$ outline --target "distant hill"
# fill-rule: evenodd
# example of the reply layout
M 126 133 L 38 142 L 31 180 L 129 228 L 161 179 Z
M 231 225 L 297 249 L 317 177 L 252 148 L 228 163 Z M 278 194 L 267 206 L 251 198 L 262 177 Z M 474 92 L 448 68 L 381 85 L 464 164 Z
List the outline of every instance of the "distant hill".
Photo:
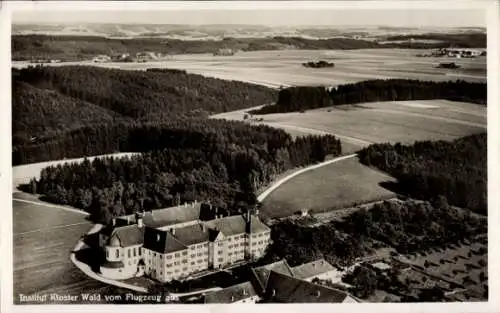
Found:
M 14 69 L 12 73 L 13 84 L 12 89 L 13 93 L 12 104 L 13 120 L 12 131 L 14 148 L 23 146 L 27 149 L 32 146 L 58 138 L 71 138 L 70 133 L 83 127 L 93 128 L 107 124 L 115 127 L 120 123 L 161 122 L 186 118 L 205 118 L 210 114 L 242 109 L 275 101 L 277 93 L 274 89 L 246 83 L 209 78 L 176 70 L 124 71 L 123 70 L 81 66 L 43 67 L 38 66 L 20 70 Z M 97 153 L 112 152 L 109 147 L 93 151 Z M 31 156 L 28 160 L 37 161 L 36 156 Z M 17 159 L 22 163 L 25 158 L 21 156 Z
M 157 34 L 148 37 L 114 38 L 96 36 L 91 34 L 67 35 L 13 35 L 11 40 L 12 46 L 12 60 L 55 59 L 66 61 L 75 60 L 88 60 L 103 54 L 127 53 L 134 54 L 147 51 L 158 53 L 165 55 L 174 54 L 212 53 L 220 49 L 230 49 L 236 51 L 255 51 L 289 49 L 319 50 L 330 49 L 334 50 L 349 49 L 398 48 L 412 48 L 419 49 L 446 48 L 450 46 L 467 48 L 471 47 L 480 48 L 486 47 L 486 35 L 475 33 L 443 34 L 419 35 L 423 38 L 432 38 L 411 41 L 409 35 L 393 36 L 386 35 L 374 37 L 358 32 L 347 35 L 338 34 L 328 38 L 319 38 L 312 36 L 300 34 L 275 34 L 264 37 L 234 37 L 230 36 L 214 37 L 191 37 L 175 36 L 171 38 L 163 38 Z
M 486 29 L 474 27 L 444 28 L 424 28 L 376 26 L 372 27 L 361 26 L 275 26 L 231 24 L 187 25 L 163 24 L 121 24 L 99 23 L 71 23 L 67 24 L 12 24 L 12 35 L 39 34 L 61 36 L 65 35 L 76 36 L 97 36 L 120 39 L 153 37 L 169 39 L 190 40 L 221 40 L 225 38 L 265 38 L 278 36 L 295 37 L 300 37 L 312 39 L 327 39 L 341 36 L 350 38 L 359 37 L 363 38 L 400 35 L 416 35 L 428 33 L 455 33 L 478 32 L 486 33 Z
M 241 82 L 216 79 L 188 73 L 181 71 L 127 71 L 87 66 L 64 66 L 62 67 L 41 67 L 28 69 L 16 70 L 14 80 L 26 83 L 38 88 L 55 91 L 65 96 L 75 99 L 78 103 L 85 101 L 97 106 L 102 110 L 109 110 L 121 116 L 144 120 L 161 119 L 184 114 L 197 109 L 202 109 L 210 113 L 218 113 L 246 108 L 255 105 L 272 101 L 276 95 L 276 91 L 269 88 Z
M 13 123 L 12 128 L 14 144 L 31 140 L 34 137 L 51 136 L 57 133 L 85 126 L 96 124 L 112 122 L 118 119 L 124 119 L 124 117 L 118 113 L 86 101 L 64 95 L 55 90 L 49 89 L 40 89 L 24 82 L 14 81 L 13 86 L 12 100 L 14 104 L 12 107 L 12 113 Z

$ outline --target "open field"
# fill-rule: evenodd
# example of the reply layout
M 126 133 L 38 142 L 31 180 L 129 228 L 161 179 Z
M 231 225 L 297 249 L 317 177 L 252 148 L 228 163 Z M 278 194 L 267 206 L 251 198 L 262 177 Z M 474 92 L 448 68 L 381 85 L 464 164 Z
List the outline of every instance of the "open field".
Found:
M 41 170 L 46 167 L 50 166 L 54 166 L 75 162 L 83 162 L 84 158 L 77 158 L 73 159 L 68 159 L 36 163 L 22 165 L 18 166 L 14 166 L 12 173 L 13 192 L 16 192 L 19 185 L 28 183 L 33 178 L 39 179 Z M 109 157 L 122 157 L 135 155 L 137 153 L 115 153 L 117 154 L 112 154 L 97 156 L 92 156 L 86 158 L 90 161 L 96 158 Z
M 259 123 L 283 129 L 293 135 L 310 134 L 332 134 L 337 136 L 342 142 L 343 153 L 347 154 L 352 153 L 367 145 L 374 143 L 389 142 L 393 143 L 400 142 L 409 144 L 417 140 L 451 140 L 475 133 L 486 131 L 487 115 L 486 107 L 474 104 L 441 100 L 377 102 L 354 105 L 344 105 L 307 111 L 303 113 L 298 112 L 279 114 L 270 114 L 259 116 L 263 121 L 251 123 Z M 212 117 L 237 120 L 243 120 L 244 111 L 236 111 L 216 115 Z
M 19 294 L 30 295 L 34 293 L 41 295 L 54 293 L 61 294 L 79 295 L 83 293 L 110 293 L 117 292 L 116 288 L 105 285 L 89 278 L 82 273 L 71 263 L 69 256 L 79 238 L 90 229 L 91 223 L 85 220 L 85 215 L 65 211 L 40 205 L 25 203 L 13 200 L 13 279 L 14 303 L 20 303 Z M 48 303 L 69 303 L 63 301 L 57 302 Z
M 160 68 L 164 67 L 168 68 L 183 69 L 189 72 L 223 79 L 243 81 L 273 87 L 299 85 L 332 85 L 349 83 L 372 79 L 400 78 L 441 81 L 461 79 L 474 82 L 486 82 L 486 57 L 471 59 L 456 59 L 429 57 L 416 57 L 425 50 L 395 49 L 363 49 L 361 50 L 291 50 L 240 52 L 232 56 L 214 56 L 210 54 L 173 55 L 169 60 L 141 63 L 94 63 L 90 61 L 80 62 L 71 62 L 48 64 L 52 66 L 75 65 L 90 65 L 133 70 L 137 70 L 155 67 Z M 301 63 L 322 60 L 335 63 L 335 68 L 314 69 L 302 67 Z M 453 70 L 435 68 L 440 62 L 455 62 L 462 68 Z M 15 61 L 11 63 L 15 67 L 25 67 L 30 63 L 19 61 Z
M 351 158 L 306 172 L 285 183 L 270 194 L 263 202 L 261 211 L 266 217 L 277 218 L 291 215 L 302 209 L 306 209 L 315 212 L 319 212 L 348 207 L 358 204 L 395 197 L 393 193 L 380 186 L 379 182 L 392 181 L 394 180 L 389 176 L 360 164 L 357 158 Z

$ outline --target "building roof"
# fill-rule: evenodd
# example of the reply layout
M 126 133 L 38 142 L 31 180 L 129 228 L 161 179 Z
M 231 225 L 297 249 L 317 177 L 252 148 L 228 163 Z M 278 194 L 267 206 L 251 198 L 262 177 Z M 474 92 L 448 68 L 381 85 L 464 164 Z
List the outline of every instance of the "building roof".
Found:
M 340 290 L 318 285 L 273 271 L 271 271 L 266 290 L 266 299 L 271 302 L 292 303 L 342 303 L 348 296 L 348 294 Z
M 230 236 L 245 233 L 247 223 L 244 216 L 240 215 L 235 215 L 221 218 L 206 222 L 207 227 L 218 230 L 226 236 Z M 250 226 L 250 233 L 257 233 L 271 230 L 264 224 L 255 216 L 251 216 Z
M 148 227 L 147 226 L 144 235 L 144 248 L 154 251 L 159 253 L 166 254 L 187 249 L 186 245 L 185 245 L 180 242 L 169 232 L 156 229 Z
M 213 229 L 209 229 L 209 241 L 213 242 L 218 237 L 220 233 L 220 231 Z
M 128 225 L 114 228 L 110 236 L 109 243 L 116 246 L 116 239 L 120 240 L 119 241 L 119 246 L 125 247 L 142 244 L 144 241 L 144 227 L 140 228 L 136 225 Z
M 323 259 L 320 259 L 315 261 L 303 264 L 292 268 L 293 276 L 300 279 L 305 279 L 312 278 L 319 275 L 332 271 L 336 270 L 332 265 Z
M 124 265 L 122 261 L 105 261 L 102 265 L 101 263 L 101 267 L 113 269 L 117 268 L 121 268 L 125 266 Z
M 290 267 L 284 258 L 283 260 L 252 269 L 255 278 L 263 291 L 267 286 L 268 280 L 271 270 L 285 275 L 291 276 L 295 275 Z
M 249 282 L 245 282 L 226 288 L 210 293 L 205 296 L 205 303 L 231 303 L 243 300 L 257 295 L 251 283 Z
M 202 224 L 196 224 L 194 225 L 182 227 L 175 229 L 175 233 L 174 235 L 178 241 L 187 246 L 204 242 L 207 242 L 209 239 L 209 231 L 206 227 L 204 228 Z
M 187 222 L 191 221 L 198 220 L 200 215 L 200 207 L 201 203 L 191 203 L 193 204 L 188 204 L 145 212 L 143 219 L 143 223 L 148 226 L 156 228 Z M 119 217 L 118 219 L 131 222 L 136 223 L 136 218 L 134 214 Z

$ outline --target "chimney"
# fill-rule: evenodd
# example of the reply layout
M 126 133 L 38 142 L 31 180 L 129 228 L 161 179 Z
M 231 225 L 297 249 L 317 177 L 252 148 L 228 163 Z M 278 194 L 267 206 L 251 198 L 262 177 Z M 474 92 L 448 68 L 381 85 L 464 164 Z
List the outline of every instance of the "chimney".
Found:
M 143 226 L 143 217 L 144 213 L 142 212 L 137 212 L 135 217 L 136 217 L 137 224 L 138 228 L 142 228 Z
M 171 230 L 171 234 L 174 235 L 175 235 L 175 228 L 172 228 Z
M 245 289 L 243 289 L 243 295 L 246 296 L 247 296 L 247 290 Z

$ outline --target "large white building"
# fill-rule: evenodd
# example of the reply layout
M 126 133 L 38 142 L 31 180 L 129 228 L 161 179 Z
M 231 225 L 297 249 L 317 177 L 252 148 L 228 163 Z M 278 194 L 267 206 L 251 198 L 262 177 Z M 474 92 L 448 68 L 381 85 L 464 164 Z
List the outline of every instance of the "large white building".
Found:
M 255 215 L 249 212 L 242 215 L 226 216 L 215 208 L 197 203 L 121 217 L 115 220 L 100 233 L 100 246 L 105 251 L 106 259 L 100 267 L 101 275 L 115 279 L 124 279 L 136 276 L 146 275 L 161 282 L 188 278 L 193 274 L 207 270 L 222 268 L 241 262 L 258 259 L 263 255 L 270 242 L 270 229 L 259 220 L 257 211 Z

